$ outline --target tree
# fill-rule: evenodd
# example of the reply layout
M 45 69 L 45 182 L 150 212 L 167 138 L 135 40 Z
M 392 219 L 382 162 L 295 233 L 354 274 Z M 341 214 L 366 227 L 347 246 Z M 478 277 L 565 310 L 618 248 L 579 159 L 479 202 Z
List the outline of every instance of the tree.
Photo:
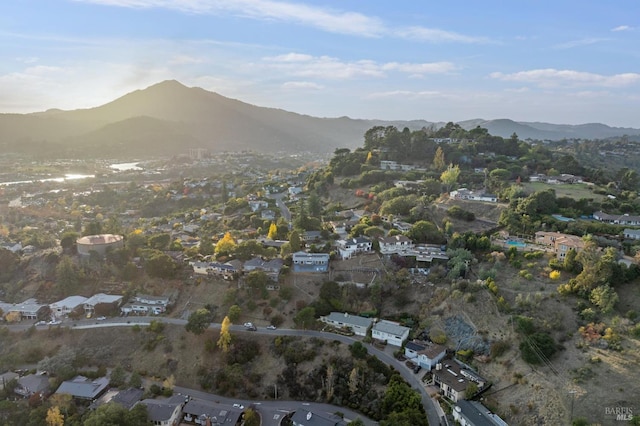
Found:
M 220 336 L 217 345 L 223 352 L 227 353 L 229 350 L 231 342 L 231 338 L 230 329 L 231 322 L 228 316 L 225 316 L 221 325 Z
M 273 222 L 272 221 L 270 225 L 268 231 L 267 238 L 272 240 L 276 240 L 278 235 L 278 230 L 277 225 Z
M 215 247 L 215 254 L 219 256 L 224 255 L 228 255 L 234 252 L 235 248 L 236 248 L 237 244 L 230 232 L 226 232 L 223 238 L 219 241 L 217 243 Z
M 249 408 L 244 412 L 244 416 L 243 421 L 244 426 L 259 426 L 260 424 L 260 418 L 256 411 L 253 409 Z
M 117 403 L 110 402 L 100 406 L 95 411 L 89 411 L 82 424 L 85 426 L 134 426 L 145 425 L 149 423 L 147 410 L 145 404 L 137 404 L 129 411 L 123 406 Z
M 440 244 L 446 242 L 446 240 L 444 236 L 433 223 L 427 221 L 421 220 L 413 224 L 414 225 L 407 232 L 407 236 L 415 242 L 418 243 L 431 243 Z
M 312 306 L 307 306 L 302 309 L 298 312 L 294 318 L 294 322 L 297 327 L 305 329 L 309 328 L 316 322 L 315 315 L 315 308 L 311 307 Z
M 148 244 L 151 248 L 159 250 L 166 250 L 171 240 L 170 234 L 166 233 L 162 233 L 153 235 L 148 238 Z
M 602 285 L 597 287 L 592 290 L 589 296 L 589 300 L 600 309 L 602 313 L 608 313 L 612 311 L 619 298 L 616 292 L 613 288 L 608 285 Z
M 445 185 L 446 191 L 449 192 L 454 186 L 457 182 L 458 178 L 460 174 L 460 169 L 458 165 L 449 164 L 449 165 L 445 171 L 443 171 L 440 177 L 441 182 Z
M 175 276 L 177 265 L 169 255 L 153 250 L 145 260 L 145 271 L 149 276 L 159 278 L 171 278 Z
M 557 350 L 557 346 L 553 338 L 547 333 L 541 332 L 537 332 L 532 334 L 524 336 L 524 340 L 521 342 L 520 347 L 522 359 L 531 364 L 539 364 L 544 362 L 553 356 L 553 355 Z
M 185 325 L 185 329 L 189 332 L 199 335 L 203 333 L 209 326 L 211 322 L 212 317 L 211 313 L 208 309 L 204 308 L 198 309 L 189 316 L 187 324 Z
M 62 256 L 55 270 L 56 278 L 58 286 L 62 294 L 67 295 L 76 292 L 79 288 L 84 275 L 79 266 L 74 263 L 73 259 L 69 256 Z
M 60 240 L 60 244 L 62 248 L 66 251 L 71 251 L 75 247 L 77 239 L 80 237 L 80 233 L 73 231 L 65 231 L 61 236 Z
M 141 388 L 142 386 L 142 378 L 140 374 L 138 372 L 134 371 L 131 375 L 128 383 L 129 387 L 136 388 Z
M 126 382 L 126 373 L 121 365 L 117 365 L 112 371 L 109 378 L 109 385 L 115 387 L 119 387 L 123 386 Z
M 439 145 L 434 156 L 433 161 L 433 167 L 435 171 L 440 172 L 444 171 L 446 166 L 444 152 L 440 146 Z
M 60 410 L 57 406 L 53 406 L 48 409 L 46 417 L 46 422 L 47 426 L 64 426 L 64 415 L 60 411 Z
M 289 235 L 289 239 L 290 249 L 292 253 L 293 253 L 297 252 L 301 250 L 301 240 L 298 231 L 294 230 L 293 229 Z
M 228 315 L 229 318 L 232 323 L 237 323 L 239 319 L 242 312 L 241 308 L 236 304 L 235 304 L 231 306 L 230 306 L 229 310 Z
M 201 255 L 206 256 L 212 255 L 214 252 L 214 246 L 212 241 L 210 237 L 208 236 L 203 236 L 200 240 L 198 248 L 198 251 Z

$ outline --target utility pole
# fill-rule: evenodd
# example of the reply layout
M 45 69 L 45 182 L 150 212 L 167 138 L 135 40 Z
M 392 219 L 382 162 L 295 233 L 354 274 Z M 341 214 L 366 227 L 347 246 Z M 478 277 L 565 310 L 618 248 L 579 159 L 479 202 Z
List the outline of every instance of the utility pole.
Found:
M 570 415 L 570 423 L 572 426 L 573 422 L 573 412 L 574 400 L 576 392 L 575 390 L 570 390 L 569 392 L 571 395 Z
M 277 394 L 277 384 L 274 384 L 274 394 L 275 398 L 273 399 L 277 400 L 278 399 Z

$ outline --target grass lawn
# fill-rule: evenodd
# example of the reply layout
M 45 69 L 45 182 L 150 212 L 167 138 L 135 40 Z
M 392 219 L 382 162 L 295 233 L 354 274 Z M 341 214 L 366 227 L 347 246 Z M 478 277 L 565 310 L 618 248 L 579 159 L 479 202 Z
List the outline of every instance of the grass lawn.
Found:
M 587 199 L 600 200 L 605 199 L 604 195 L 594 193 L 592 189 L 597 188 L 593 185 L 583 183 L 573 184 L 549 184 L 541 182 L 529 182 L 523 184 L 526 192 L 531 193 L 545 190 L 550 188 L 555 190 L 556 194 L 556 197 L 569 197 L 578 200 L 585 198 Z

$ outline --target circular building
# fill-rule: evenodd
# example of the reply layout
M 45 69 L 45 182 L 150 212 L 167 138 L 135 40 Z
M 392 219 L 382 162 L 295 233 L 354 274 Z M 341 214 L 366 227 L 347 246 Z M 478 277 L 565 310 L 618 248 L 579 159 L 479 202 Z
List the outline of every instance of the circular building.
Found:
M 78 254 L 82 256 L 89 256 L 91 251 L 94 251 L 103 256 L 105 255 L 108 248 L 120 248 L 124 247 L 124 241 L 123 236 L 110 234 L 100 234 L 98 235 L 91 235 L 82 237 L 76 240 Z

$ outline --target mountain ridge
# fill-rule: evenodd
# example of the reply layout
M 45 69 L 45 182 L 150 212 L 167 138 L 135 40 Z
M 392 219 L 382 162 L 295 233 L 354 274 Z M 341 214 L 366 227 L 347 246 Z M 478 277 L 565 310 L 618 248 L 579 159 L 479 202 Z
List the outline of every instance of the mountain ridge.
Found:
M 394 120 L 314 117 L 276 108 L 257 106 L 197 87 L 188 87 L 175 80 L 167 80 L 142 89 L 136 90 L 105 104 L 85 109 L 68 110 L 54 109 L 26 114 L 0 114 L 0 145 L 6 153 L 36 145 L 42 149 L 53 148 L 61 154 L 72 152 L 88 152 L 153 153 L 160 155 L 176 155 L 192 147 L 205 148 L 215 152 L 246 149 L 261 152 L 288 151 L 308 151 L 329 154 L 339 147 L 354 149 L 362 145 L 363 134 L 373 126 L 393 126 L 415 130 L 431 126 L 440 127 L 446 123 L 423 120 Z M 457 122 L 467 130 L 478 126 L 485 127 L 493 135 L 509 137 L 515 132 L 521 139 L 557 140 L 570 138 L 601 139 L 625 135 L 640 135 L 640 129 L 611 127 L 601 123 L 588 123 L 577 125 L 557 124 L 538 122 L 519 122 L 508 119 L 473 119 Z

